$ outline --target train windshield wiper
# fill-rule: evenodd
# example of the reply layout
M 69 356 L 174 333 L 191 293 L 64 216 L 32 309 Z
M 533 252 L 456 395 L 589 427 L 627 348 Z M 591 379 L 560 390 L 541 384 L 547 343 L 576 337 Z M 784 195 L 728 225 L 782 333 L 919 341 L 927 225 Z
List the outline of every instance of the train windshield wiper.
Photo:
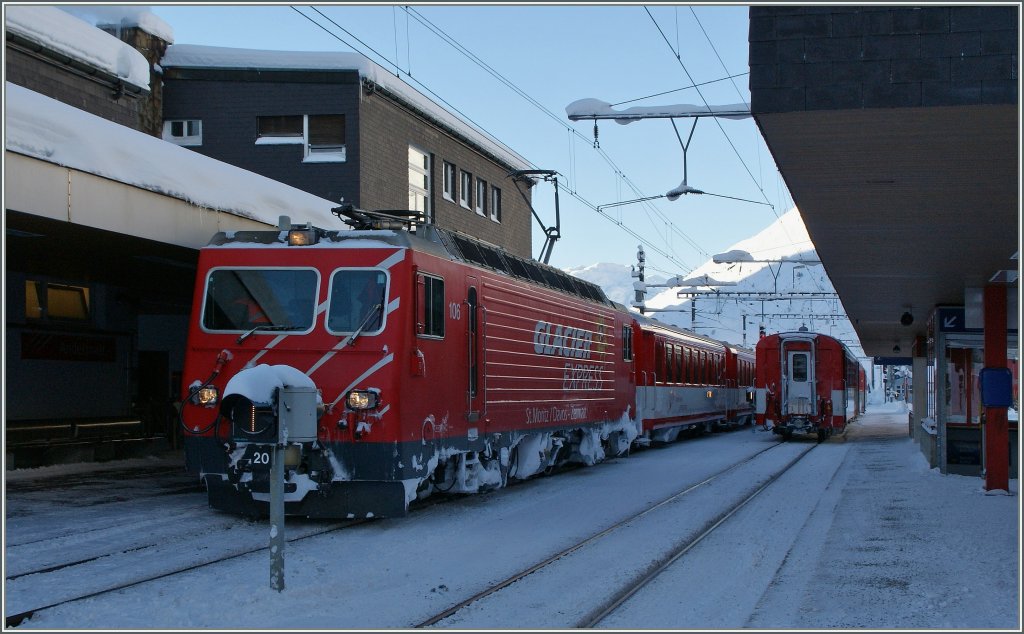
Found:
M 367 326 L 376 313 L 382 309 L 382 303 L 376 303 L 369 311 L 357 329 L 349 335 L 342 343 L 341 348 L 351 345 Z
M 254 327 L 238 337 L 236 344 L 240 344 L 248 337 L 258 331 L 272 331 L 295 330 L 301 330 L 301 328 L 293 325 L 274 325 L 262 324 Z

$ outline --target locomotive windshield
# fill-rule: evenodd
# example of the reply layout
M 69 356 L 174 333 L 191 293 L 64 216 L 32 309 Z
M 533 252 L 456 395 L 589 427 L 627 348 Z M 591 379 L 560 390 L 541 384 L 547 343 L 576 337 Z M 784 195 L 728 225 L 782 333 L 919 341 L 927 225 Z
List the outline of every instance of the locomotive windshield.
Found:
M 317 271 L 311 269 L 215 269 L 208 274 L 202 321 L 204 329 L 215 331 L 243 331 L 265 327 L 269 329 L 284 331 L 307 331 L 313 323 L 318 281 Z
M 387 273 L 377 269 L 340 269 L 333 274 L 331 282 L 330 305 L 328 314 L 327 329 L 333 333 L 349 333 L 354 332 L 371 333 L 381 330 L 386 299 Z

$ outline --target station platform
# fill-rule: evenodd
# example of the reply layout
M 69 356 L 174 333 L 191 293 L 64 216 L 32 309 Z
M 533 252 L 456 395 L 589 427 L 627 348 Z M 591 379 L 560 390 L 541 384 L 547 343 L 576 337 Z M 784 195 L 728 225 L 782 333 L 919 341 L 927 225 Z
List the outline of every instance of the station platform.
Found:
M 1003 628 L 1020 631 L 1020 515 L 1019 479 L 1013 473 L 1008 492 L 985 492 L 983 478 L 973 475 L 942 474 L 930 465 L 920 447 L 907 433 L 908 407 L 901 401 L 872 405 L 840 435 L 825 442 L 847 444 L 849 448 L 830 488 L 840 489 L 832 496 L 834 506 L 819 504 L 760 604 L 774 607 L 756 615 L 744 627 L 767 628 L 783 623 L 792 628 Z

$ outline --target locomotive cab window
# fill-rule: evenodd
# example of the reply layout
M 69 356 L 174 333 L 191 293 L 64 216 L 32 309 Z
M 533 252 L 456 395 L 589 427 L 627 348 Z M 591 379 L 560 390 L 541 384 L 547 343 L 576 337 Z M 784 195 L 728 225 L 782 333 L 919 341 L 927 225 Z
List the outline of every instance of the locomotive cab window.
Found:
M 385 271 L 377 269 L 339 269 L 332 275 L 330 287 L 330 303 L 327 320 L 327 330 L 333 334 L 344 334 L 358 332 L 361 336 L 376 334 L 383 330 L 386 305 L 388 275 Z
M 630 361 L 633 359 L 632 341 L 632 327 L 628 325 L 622 325 L 622 346 L 623 360 Z
M 313 269 L 222 269 L 211 270 L 207 279 L 202 319 L 202 325 L 205 330 L 233 332 L 246 331 L 256 328 L 276 331 L 301 332 L 310 330 L 313 323 L 319 273 Z
M 419 274 L 417 278 L 417 335 L 424 337 L 443 338 L 445 334 L 445 292 L 443 279 L 429 275 Z

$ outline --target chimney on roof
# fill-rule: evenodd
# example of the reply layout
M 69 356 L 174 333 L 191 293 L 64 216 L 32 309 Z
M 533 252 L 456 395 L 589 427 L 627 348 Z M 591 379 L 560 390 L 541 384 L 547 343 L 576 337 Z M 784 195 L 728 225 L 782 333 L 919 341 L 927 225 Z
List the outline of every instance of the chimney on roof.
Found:
M 118 38 L 140 52 L 146 59 L 150 67 L 150 94 L 143 99 L 139 109 L 137 129 L 158 138 L 162 138 L 163 118 L 163 83 L 161 75 L 157 70 L 170 42 L 150 33 L 135 25 L 118 22 L 119 23 L 97 24 L 98 28 Z

